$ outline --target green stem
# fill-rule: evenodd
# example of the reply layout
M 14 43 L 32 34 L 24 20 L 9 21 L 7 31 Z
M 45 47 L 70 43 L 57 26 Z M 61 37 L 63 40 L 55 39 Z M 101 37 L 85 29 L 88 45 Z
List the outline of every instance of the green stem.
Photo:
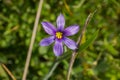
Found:
M 49 72 L 45 77 L 43 80 L 48 80 L 52 75 L 54 71 L 60 62 L 55 62 Z

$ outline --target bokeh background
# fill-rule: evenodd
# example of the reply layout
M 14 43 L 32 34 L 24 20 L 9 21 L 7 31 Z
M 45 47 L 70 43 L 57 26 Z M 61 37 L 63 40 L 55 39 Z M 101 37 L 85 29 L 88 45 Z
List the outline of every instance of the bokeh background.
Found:
M 57 16 L 61 13 L 65 16 L 66 22 L 66 27 L 73 24 L 79 24 L 81 29 L 79 33 L 71 37 L 69 37 L 76 41 L 82 29 L 86 19 L 88 15 L 96 10 L 97 10 L 90 22 L 87 28 L 86 32 L 82 41 L 82 43 L 86 42 L 95 32 L 95 31 L 99 30 L 99 32 L 96 39 L 95 40 L 88 48 L 83 51 L 79 53 L 74 64 L 71 77 L 71 80 L 120 80 L 120 1 L 118 0 L 44 0 L 42 8 L 41 15 L 37 31 L 37 33 L 35 41 L 33 48 L 29 71 L 27 78 L 27 80 L 42 80 L 44 77 L 49 71 L 56 58 L 53 52 L 53 44 L 47 47 L 43 47 L 39 45 L 40 40 L 44 38 L 50 36 L 46 34 L 41 25 L 42 20 L 43 21 L 48 21 L 52 23 L 56 26 L 56 20 Z M 16 78 L 17 80 L 21 80 L 24 68 L 26 58 L 28 49 L 29 47 L 34 23 L 36 14 L 38 7 L 39 0 L 0 0 L 0 63 L 4 63 L 7 67 L 13 74 Z M 65 80 L 68 70 L 70 58 L 68 58 L 61 61 L 53 73 L 49 80 Z M 0 65 L 0 80 L 11 80 L 10 76 L 7 73 Z M 71 53 L 72 55 L 72 51 L 66 47 L 65 46 L 66 53 L 64 54 Z

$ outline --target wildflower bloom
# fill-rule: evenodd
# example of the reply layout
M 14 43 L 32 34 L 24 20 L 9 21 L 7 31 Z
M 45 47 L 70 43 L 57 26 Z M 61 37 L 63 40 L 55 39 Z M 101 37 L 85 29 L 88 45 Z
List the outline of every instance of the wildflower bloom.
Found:
M 40 45 L 43 46 L 47 46 L 53 43 L 54 41 L 55 43 L 53 49 L 54 52 L 56 56 L 60 56 L 63 52 L 63 43 L 69 48 L 73 50 L 77 49 L 77 44 L 72 40 L 66 37 L 69 36 L 76 34 L 79 30 L 79 26 L 77 25 L 73 25 L 68 27 L 64 29 L 65 21 L 64 17 L 61 13 L 58 17 L 56 23 L 57 21 L 57 28 L 52 25 L 51 23 L 47 22 L 42 22 L 42 25 L 46 33 L 48 33 L 50 36 L 51 34 L 51 36 L 42 40 L 41 39 Z

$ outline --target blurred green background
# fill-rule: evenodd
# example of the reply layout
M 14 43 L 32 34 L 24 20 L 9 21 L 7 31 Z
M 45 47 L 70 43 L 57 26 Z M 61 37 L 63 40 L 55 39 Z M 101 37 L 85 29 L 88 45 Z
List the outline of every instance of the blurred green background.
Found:
M 72 72 L 71 80 L 120 80 L 120 1 L 118 0 L 44 0 L 43 7 L 42 5 L 42 10 L 35 41 L 33 48 L 32 56 L 28 74 L 27 79 L 28 80 L 42 80 L 43 78 L 49 71 L 56 58 L 53 52 L 52 45 L 47 47 L 43 47 L 39 46 L 39 44 L 40 40 L 48 36 L 43 29 L 41 25 L 42 20 L 43 21 L 48 21 L 52 23 L 56 26 L 56 20 L 57 16 L 61 13 L 65 16 L 66 22 L 66 27 L 73 24 L 77 24 L 80 25 L 81 30 L 80 31 L 77 35 L 70 37 L 72 39 L 76 41 L 82 29 L 86 19 L 88 15 L 96 10 L 97 10 L 90 22 L 87 28 L 86 33 L 84 36 L 83 43 L 87 41 L 95 32 L 96 30 L 100 30 L 99 31 L 98 35 L 95 41 L 86 49 L 80 53 L 78 55 L 74 64 Z M 26 58 L 28 49 L 29 47 L 34 23 L 36 14 L 38 7 L 39 0 L 0 0 L 0 63 L 4 63 L 7 67 L 13 74 L 16 78 L 17 80 L 21 80 L 24 68 Z M 65 80 L 68 70 L 70 58 L 69 58 L 62 60 L 49 79 L 50 80 Z M 2 67 L 0 65 L 0 80 L 11 80 L 10 76 L 6 73 Z M 71 50 L 65 47 L 66 53 L 64 54 L 71 53 L 72 53 Z

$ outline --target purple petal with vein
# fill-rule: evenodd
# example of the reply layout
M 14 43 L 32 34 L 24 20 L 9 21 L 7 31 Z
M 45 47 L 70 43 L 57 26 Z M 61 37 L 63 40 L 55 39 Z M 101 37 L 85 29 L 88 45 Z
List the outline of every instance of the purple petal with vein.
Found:
M 58 56 L 62 55 L 63 51 L 63 48 L 62 41 L 56 41 L 53 49 L 56 56 Z
M 57 19 L 57 24 L 58 30 L 62 31 L 64 29 L 65 21 L 64 16 L 61 14 L 60 14 Z
M 72 40 L 68 38 L 64 37 L 63 41 L 67 47 L 74 50 L 77 49 L 77 44 Z
M 55 25 L 50 24 L 52 23 L 47 22 L 43 22 L 41 23 L 44 29 L 47 33 L 51 35 L 55 35 L 56 29 L 54 26 Z
M 77 25 L 73 25 L 68 27 L 64 30 L 64 35 L 66 36 L 70 36 L 76 34 L 79 30 L 79 26 Z
M 49 36 L 51 37 L 45 38 L 42 40 L 41 39 L 40 45 L 43 46 L 47 46 L 53 43 L 54 41 L 54 36 Z

